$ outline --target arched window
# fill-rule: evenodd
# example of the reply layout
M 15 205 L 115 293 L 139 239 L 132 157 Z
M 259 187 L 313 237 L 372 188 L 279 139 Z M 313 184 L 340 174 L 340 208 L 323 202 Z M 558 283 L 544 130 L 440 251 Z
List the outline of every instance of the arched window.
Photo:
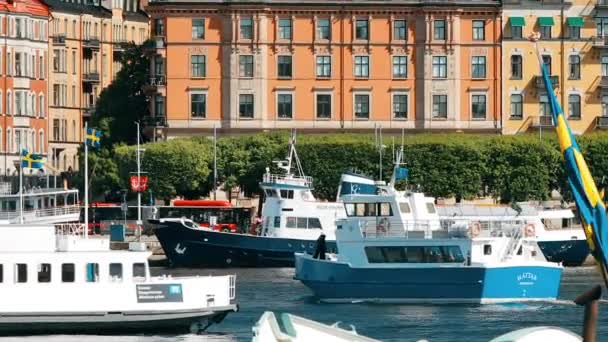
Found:
M 37 109 L 36 102 L 36 95 L 33 93 L 32 92 L 31 99 L 31 110 L 32 116 L 37 116 L 36 109 Z
M 10 91 L 8 92 L 7 93 L 7 103 L 6 105 L 7 109 L 7 113 L 8 115 L 12 115 L 13 112 L 12 111 L 13 106 L 12 99 L 12 95 Z
M 0 127 L 0 128 L 0 151 L 4 151 L 3 146 L 4 148 L 4 145 L 2 140 L 3 134 L 2 135 L 3 131 L 2 127 Z
M 31 147 L 32 151 L 37 151 L 37 153 L 40 153 L 40 151 L 36 149 L 36 139 L 35 130 L 33 130 L 30 132 L 31 140 L 30 138 L 31 143 Z
M 12 133 L 10 128 L 7 128 L 7 131 L 6 136 L 7 134 L 6 141 L 6 151 L 10 153 L 11 152 L 13 152 L 13 148 Z
M 41 94 L 39 96 L 39 115 L 41 118 L 45 117 L 45 109 L 44 96 L 45 95 Z
M 45 151 L 44 130 L 40 129 L 39 134 L 39 147 L 40 153 L 44 153 Z

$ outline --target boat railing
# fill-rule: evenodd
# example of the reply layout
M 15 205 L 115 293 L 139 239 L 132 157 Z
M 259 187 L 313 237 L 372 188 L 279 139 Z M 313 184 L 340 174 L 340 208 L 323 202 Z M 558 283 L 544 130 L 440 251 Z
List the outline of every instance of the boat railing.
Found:
M 236 275 L 229 275 L 229 298 L 230 300 L 234 300 L 236 297 Z
M 80 213 L 80 207 L 77 205 L 67 205 L 65 206 L 48 208 L 42 209 L 38 209 L 24 210 L 22 213 L 25 218 L 30 217 L 42 218 L 47 217 L 60 216 L 71 215 Z M 4 220 L 13 221 L 18 220 L 21 213 L 19 210 L 13 211 L 6 211 L 0 212 L 0 220 Z
M 66 223 L 62 224 L 57 224 L 55 225 L 55 229 L 56 235 L 61 236 L 84 236 L 85 230 L 85 225 L 80 223 Z
M 523 229 L 525 228 L 521 227 L 519 229 L 515 229 L 513 234 L 510 238 L 502 253 L 502 257 L 501 258 L 503 261 L 514 255 L 518 251 L 521 246 L 524 236 Z
M 313 181 L 312 177 L 308 176 L 284 175 L 267 173 L 263 175 L 263 182 L 266 183 L 292 184 L 310 187 L 312 186 Z

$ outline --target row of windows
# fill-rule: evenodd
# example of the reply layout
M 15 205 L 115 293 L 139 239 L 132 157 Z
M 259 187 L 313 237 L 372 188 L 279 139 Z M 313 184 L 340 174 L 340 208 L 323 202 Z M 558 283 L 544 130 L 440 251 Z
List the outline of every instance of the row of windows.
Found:
M 537 22 L 539 37 L 542 40 L 557 38 L 553 36 L 552 28 L 554 24 L 553 18 L 547 17 L 540 17 Z M 512 21 L 508 28 L 510 35 L 507 32 L 506 37 L 513 39 L 523 39 L 523 23 L 514 24 Z M 581 39 L 581 26 L 577 25 L 567 25 L 564 38 L 577 39 Z M 608 18 L 595 18 L 597 25 L 597 35 L 602 36 L 608 33 L 605 29 L 608 28 Z
M 365 246 L 365 252 L 369 263 L 462 263 L 465 261 L 460 246 L 455 246 L 384 246 L 380 247 L 370 246 Z
M 286 217 L 286 228 L 310 229 L 322 229 L 322 227 L 319 218 L 311 217 Z M 275 227 L 280 227 L 277 224 L 277 219 L 281 220 L 280 217 L 275 217 Z M 278 223 L 280 224 L 280 220 Z
M 523 119 L 523 94 L 510 94 L 510 113 L 511 119 Z M 568 97 L 568 113 L 569 118 L 577 119 L 581 119 L 581 95 L 577 94 L 570 94 Z M 539 102 L 540 108 L 539 115 L 544 116 L 551 116 L 551 110 L 548 96 L 543 94 L 539 95 Z M 602 96 L 602 111 L 603 115 L 608 114 L 608 96 Z
M 6 69 L 6 74 L 10 76 L 44 79 L 45 77 L 46 61 L 40 50 L 35 54 L 30 54 L 23 52 L 7 52 Z
M 81 271 L 77 271 L 75 263 L 62 263 L 60 269 L 60 276 L 61 282 L 68 283 L 74 282 L 80 277 L 87 282 L 99 282 L 99 263 L 87 263 Z M 42 283 L 46 283 L 50 282 L 54 279 L 53 266 L 49 263 L 41 263 L 37 265 L 37 282 Z M 14 269 L 14 283 L 26 283 L 32 281 L 28 279 L 28 264 L 22 263 L 17 263 L 13 265 Z M 108 271 L 109 279 L 113 282 L 119 282 L 123 280 L 123 263 L 110 263 Z M 132 263 L 132 276 L 136 279 L 141 279 L 146 277 L 146 265 L 143 263 Z M 7 282 L 4 278 L 4 265 L 0 263 L 0 283 Z
M 581 79 L 581 56 L 577 55 L 570 55 L 568 58 L 568 78 L 576 80 Z M 523 55 L 512 55 L 510 59 L 511 69 L 511 79 L 522 79 L 523 75 Z M 552 73 L 552 57 L 549 55 L 542 55 L 543 63 L 547 71 L 551 76 Z M 603 56 L 601 61 L 602 65 L 602 75 L 604 75 L 604 71 L 608 76 L 608 56 Z
M 279 92 L 276 96 L 276 107 L 277 117 L 281 119 L 294 119 L 294 94 L 290 92 L 283 93 Z M 332 93 L 315 93 L 315 115 L 317 119 L 331 119 L 333 111 Z M 353 97 L 354 115 L 356 119 L 370 119 L 371 93 L 355 93 Z M 391 95 L 392 105 L 392 117 L 396 119 L 407 119 L 409 114 L 409 95 L 405 93 L 396 93 Z M 207 93 L 190 93 L 190 113 L 192 118 L 204 119 L 207 115 Z M 471 115 L 473 119 L 486 119 L 487 113 L 487 94 L 471 94 Z M 240 94 L 238 99 L 239 117 L 245 119 L 254 117 L 254 94 Z M 442 119 L 447 119 L 448 107 L 448 100 L 447 95 L 433 95 L 432 99 L 433 113 L 433 118 Z M 160 96 L 156 96 L 162 100 L 154 102 L 158 105 L 155 112 L 160 117 L 164 111 L 164 99 Z
M 45 139 L 44 132 L 41 128 L 38 132 L 38 145 L 36 142 L 36 131 L 33 129 L 25 129 L 27 128 L 20 129 L 16 128 L 12 129 L 10 127 L 6 129 L 6 145 L 3 147 L 3 130 L 0 126 L 0 151 L 5 151 L 9 153 L 16 153 L 20 152 L 20 149 L 24 147 L 28 149 L 28 151 L 39 153 L 45 153 Z
M 0 90 L 0 113 L 5 113 L 9 115 L 15 115 L 36 117 L 36 116 L 41 118 L 45 117 L 45 102 L 43 94 L 36 95 L 35 93 L 23 90 L 13 90 L 12 92 L 9 90 L 6 95 L 6 112 L 3 111 L 2 100 L 2 93 Z
M 25 17 L 7 17 L 8 36 L 18 38 L 31 39 L 29 40 L 47 41 L 47 25 L 46 20 L 42 20 L 29 18 Z M 5 32 L 1 32 L 4 34 Z
M 317 18 L 315 26 L 315 39 L 320 40 L 330 40 L 332 35 L 331 28 L 331 22 L 329 18 Z M 294 31 L 292 18 L 278 18 L 277 29 L 278 38 L 284 40 L 292 40 Z M 356 19 L 354 27 L 354 36 L 356 40 L 370 40 L 370 24 L 368 19 Z M 392 31 L 391 35 L 393 40 L 407 40 L 408 24 L 406 20 L 400 19 L 392 20 Z M 240 39 L 253 39 L 253 21 L 252 17 L 241 17 L 239 23 L 239 35 Z M 205 18 L 192 19 L 191 24 L 192 39 L 197 40 L 205 39 Z M 445 40 L 447 36 L 447 29 L 446 20 L 433 20 L 433 38 L 436 40 Z M 472 40 L 485 40 L 485 20 L 472 20 Z M 155 23 L 155 35 L 164 36 L 164 23 L 162 19 L 158 19 Z

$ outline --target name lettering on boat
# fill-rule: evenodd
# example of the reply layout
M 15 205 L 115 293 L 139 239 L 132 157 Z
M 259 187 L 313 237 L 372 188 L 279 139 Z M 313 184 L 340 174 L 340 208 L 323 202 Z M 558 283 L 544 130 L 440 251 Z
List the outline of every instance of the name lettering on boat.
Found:
M 340 209 L 344 206 L 340 205 L 330 205 L 325 204 L 321 205 L 317 205 L 316 208 L 317 209 Z
M 182 288 L 181 284 L 151 284 L 149 285 L 136 285 L 137 299 L 138 303 L 147 303 L 170 302 L 183 302 Z
M 178 243 L 175 247 L 175 249 L 174 249 L 177 254 L 183 255 L 185 252 L 187 247 L 183 246 L 185 247 L 180 248 L 180 243 Z
M 533 273 L 529 272 L 525 272 L 518 275 L 517 276 L 517 280 L 520 286 L 521 285 L 533 285 L 537 280 L 537 275 Z

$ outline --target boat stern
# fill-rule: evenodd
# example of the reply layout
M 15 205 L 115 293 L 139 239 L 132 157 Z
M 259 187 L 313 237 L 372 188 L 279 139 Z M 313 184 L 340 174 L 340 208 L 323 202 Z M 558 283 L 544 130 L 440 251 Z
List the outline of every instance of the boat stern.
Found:
M 527 301 L 537 301 L 554 300 L 558 297 L 562 271 L 562 267 L 554 263 L 540 263 L 536 265 L 511 265 L 491 267 L 490 265 L 485 272 L 482 296 L 482 303 L 512 302 Z

